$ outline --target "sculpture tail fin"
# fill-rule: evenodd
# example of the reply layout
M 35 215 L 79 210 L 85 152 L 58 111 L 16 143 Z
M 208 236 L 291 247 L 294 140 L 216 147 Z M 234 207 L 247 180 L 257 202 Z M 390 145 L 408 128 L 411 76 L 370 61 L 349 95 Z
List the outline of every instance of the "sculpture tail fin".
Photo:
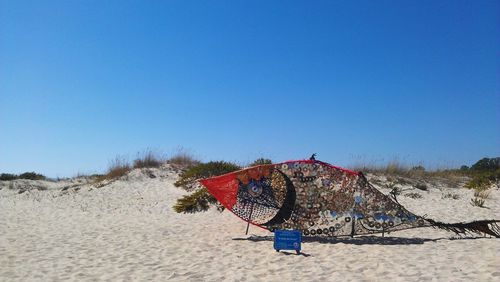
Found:
M 449 231 L 451 231 L 458 235 L 464 235 L 472 233 L 480 234 L 481 233 L 487 234 L 495 237 L 500 239 L 500 225 L 499 227 L 500 220 L 484 220 L 474 221 L 466 223 L 444 223 L 435 221 L 431 219 L 426 219 L 432 226 Z

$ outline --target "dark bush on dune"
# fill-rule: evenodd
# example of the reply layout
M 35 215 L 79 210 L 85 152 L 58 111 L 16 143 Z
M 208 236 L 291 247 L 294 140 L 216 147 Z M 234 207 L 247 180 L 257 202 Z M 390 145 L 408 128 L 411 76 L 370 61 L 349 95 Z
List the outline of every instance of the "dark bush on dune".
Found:
M 0 180 L 6 181 L 19 179 L 36 180 L 45 180 L 46 178 L 44 175 L 33 172 L 26 172 L 19 175 L 13 174 L 4 173 L 0 174 Z
M 0 180 L 5 181 L 14 180 L 18 178 L 18 176 L 14 174 L 13 174 L 4 173 L 0 174 Z
M 44 175 L 35 173 L 36 172 L 27 172 L 20 174 L 18 177 L 18 179 L 22 179 L 37 180 L 44 180 L 47 178 Z

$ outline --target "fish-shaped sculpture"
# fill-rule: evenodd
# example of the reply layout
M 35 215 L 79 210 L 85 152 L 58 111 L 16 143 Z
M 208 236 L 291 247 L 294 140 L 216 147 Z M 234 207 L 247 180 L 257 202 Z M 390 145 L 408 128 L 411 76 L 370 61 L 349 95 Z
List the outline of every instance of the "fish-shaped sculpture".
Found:
M 304 236 L 349 236 L 387 232 L 420 227 L 436 227 L 460 233 L 484 233 L 500 238 L 499 220 L 485 220 L 466 223 L 443 223 L 411 213 L 398 203 L 372 186 L 361 172 L 356 172 L 331 165 L 327 163 L 312 159 L 308 160 L 289 161 L 282 163 L 256 166 L 219 176 L 205 179 L 200 181 L 223 206 L 245 221 L 272 231 L 279 229 L 292 229 L 301 230 Z

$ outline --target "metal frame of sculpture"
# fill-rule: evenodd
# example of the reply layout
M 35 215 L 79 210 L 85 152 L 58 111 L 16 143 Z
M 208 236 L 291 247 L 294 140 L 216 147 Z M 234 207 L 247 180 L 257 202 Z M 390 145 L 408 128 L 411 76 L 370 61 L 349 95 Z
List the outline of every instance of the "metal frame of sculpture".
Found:
M 420 227 L 439 227 L 459 234 L 472 233 L 483 233 L 500 238 L 499 220 L 486 220 L 463 223 L 446 224 L 413 214 L 391 198 L 378 190 L 370 184 L 361 172 L 355 172 L 312 159 L 286 162 L 277 164 L 255 166 L 242 170 L 216 177 L 205 179 L 200 181 L 217 200 L 226 208 L 245 221 L 271 231 L 279 229 L 292 229 L 301 230 L 304 236 L 349 236 L 389 232 Z

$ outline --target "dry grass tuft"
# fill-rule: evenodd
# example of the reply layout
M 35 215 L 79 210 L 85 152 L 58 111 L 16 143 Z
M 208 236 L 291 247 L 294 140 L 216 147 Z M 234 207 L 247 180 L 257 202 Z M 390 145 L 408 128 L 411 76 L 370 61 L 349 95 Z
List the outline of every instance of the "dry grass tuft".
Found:
M 167 160 L 167 163 L 180 166 L 181 167 L 185 168 L 189 168 L 200 164 L 201 162 L 193 156 L 194 155 L 182 149 L 179 149 L 174 155 Z
M 445 193 L 447 194 L 442 195 L 442 199 L 452 199 L 457 200 L 461 197 L 457 194 L 449 193 Z
M 161 166 L 165 161 L 165 158 L 156 153 L 155 153 L 151 150 L 147 150 L 141 153 L 138 153 L 138 157 L 134 160 L 133 165 L 134 168 L 157 168 Z
M 484 204 L 487 198 L 488 199 L 490 197 L 490 193 L 489 191 L 481 190 L 476 190 L 474 193 L 474 198 L 471 199 L 471 205 L 480 207 L 484 207 Z
M 107 171 L 105 175 L 99 176 L 96 180 L 97 182 L 101 182 L 105 180 L 113 180 L 121 177 L 127 174 L 131 169 L 131 167 L 127 160 L 123 157 L 118 156 L 113 160 L 111 161 Z
M 470 203 L 474 206 L 481 207 L 481 208 L 484 207 L 485 200 L 480 198 L 479 198 L 475 197 L 477 198 L 472 198 Z
M 474 193 L 474 197 L 481 198 L 481 199 L 485 199 L 485 200 L 490 198 L 490 191 L 480 190 L 476 190 Z
M 403 175 L 408 171 L 408 167 L 397 160 L 393 160 L 384 165 L 380 164 L 369 163 L 371 164 L 365 163 L 359 163 L 356 165 L 348 167 L 352 170 L 357 171 L 361 171 L 367 173 L 380 174 Z

